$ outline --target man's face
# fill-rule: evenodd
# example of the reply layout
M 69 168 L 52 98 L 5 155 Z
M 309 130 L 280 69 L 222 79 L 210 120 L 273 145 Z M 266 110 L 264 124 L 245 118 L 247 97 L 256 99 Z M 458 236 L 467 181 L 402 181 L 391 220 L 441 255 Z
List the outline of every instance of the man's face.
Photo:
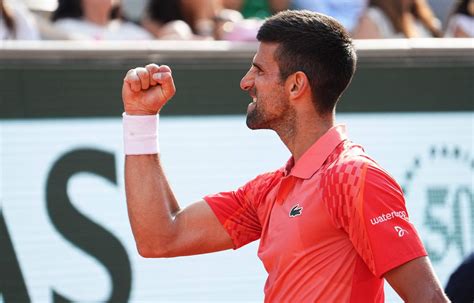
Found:
M 256 54 L 252 62 L 252 66 L 247 73 L 242 79 L 240 85 L 242 89 L 248 92 L 253 101 L 248 105 L 247 112 L 247 126 L 251 129 L 271 129 L 276 130 L 286 122 L 285 116 L 289 113 L 290 105 L 288 101 L 288 96 L 286 95 L 284 81 L 281 82 L 279 68 L 277 62 L 275 61 L 274 54 L 278 46 L 276 43 L 260 43 Z

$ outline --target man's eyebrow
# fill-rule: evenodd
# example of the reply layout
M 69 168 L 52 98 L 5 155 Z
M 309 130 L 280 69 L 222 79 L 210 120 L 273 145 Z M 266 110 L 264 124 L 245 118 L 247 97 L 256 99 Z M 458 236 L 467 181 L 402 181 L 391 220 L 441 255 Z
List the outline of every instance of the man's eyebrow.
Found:
M 263 70 L 261 65 L 259 63 L 253 62 L 252 61 L 252 65 L 256 67 L 257 69 L 262 70 Z

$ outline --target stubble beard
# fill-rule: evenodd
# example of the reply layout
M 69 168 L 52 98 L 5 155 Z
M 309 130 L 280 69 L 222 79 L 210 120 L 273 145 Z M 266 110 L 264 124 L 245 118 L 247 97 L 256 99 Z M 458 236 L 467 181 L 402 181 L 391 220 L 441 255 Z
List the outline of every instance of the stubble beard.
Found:
M 246 123 L 248 128 L 253 130 L 262 129 L 268 129 L 268 127 L 265 122 L 266 122 L 265 115 L 260 110 L 259 106 L 256 103 L 255 106 L 252 110 L 247 113 L 246 119 Z
M 287 117 L 292 111 L 289 105 L 288 101 L 278 97 L 272 98 L 273 108 L 278 113 L 271 113 L 267 110 L 266 112 L 263 104 L 266 101 L 260 100 L 257 96 L 257 100 L 255 104 L 254 108 L 247 112 L 246 123 L 248 128 L 253 130 L 262 129 L 269 129 L 277 131 L 288 127 L 287 122 Z M 268 107 L 269 102 L 266 102 Z

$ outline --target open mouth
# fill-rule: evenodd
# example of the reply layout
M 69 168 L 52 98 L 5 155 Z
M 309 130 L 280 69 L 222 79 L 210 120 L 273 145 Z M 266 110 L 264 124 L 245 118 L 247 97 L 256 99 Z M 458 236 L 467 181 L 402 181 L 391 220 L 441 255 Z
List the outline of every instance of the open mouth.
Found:
M 252 110 L 256 107 L 257 99 L 256 97 L 253 97 L 252 100 L 251 104 L 250 102 L 248 106 L 248 110 Z
M 252 101 L 254 104 L 257 100 L 256 91 L 257 90 L 253 89 L 249 91 L 249 95 L 252 99 Z

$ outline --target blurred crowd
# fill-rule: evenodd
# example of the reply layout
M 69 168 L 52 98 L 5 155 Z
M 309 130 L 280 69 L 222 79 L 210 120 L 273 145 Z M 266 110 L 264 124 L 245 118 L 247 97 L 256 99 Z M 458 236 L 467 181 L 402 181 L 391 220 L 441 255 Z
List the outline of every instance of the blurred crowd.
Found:
M 56 9 L 52 11 L 30 9 L 23 0 L 0 0 L 0 40 L 148 40 L 152 39 L 171 40 L 210 40 L 253 41 L 260 25 L 265 18 L 285 9 L 306 9 L 323 13 L 337 19 L 345 26 L 355 39 L 410 38 L 421 37 L 474 37 L 474 0 L 334 0 L 121 0 L 55 0 Z

